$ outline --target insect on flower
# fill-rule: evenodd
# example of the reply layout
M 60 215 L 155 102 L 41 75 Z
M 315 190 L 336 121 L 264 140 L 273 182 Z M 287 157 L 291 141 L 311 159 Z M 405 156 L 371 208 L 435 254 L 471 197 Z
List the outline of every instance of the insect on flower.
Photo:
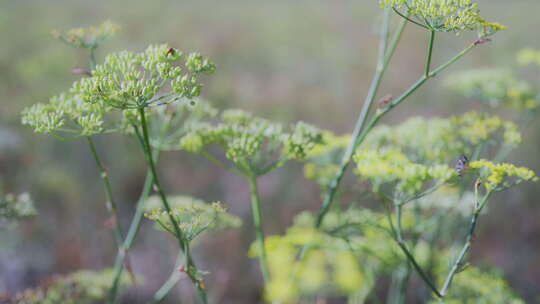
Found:
M 457 160 L 455 167 L 455 169 L 458 173 L 460 177 L 461 177 L 468 167 L 469 160 L 468 159 L 465 155 L 461 155 Z

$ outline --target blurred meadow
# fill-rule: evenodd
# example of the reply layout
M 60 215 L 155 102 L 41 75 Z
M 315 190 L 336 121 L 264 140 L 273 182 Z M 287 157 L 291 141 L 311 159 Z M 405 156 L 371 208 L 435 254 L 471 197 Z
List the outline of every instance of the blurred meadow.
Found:
M 198 51 L 216 62 L 217 72 L 206 80 L 203 98 L 219 109 L 238 107 L 287 124 L 302 120 L 340 134 L 351 132 L 369 86 L 377 56 L 377 31 L 382 15 L 375 1 L 328 0 L 264 1 L 228 0 L 170 1 L 0 0 L 0 103 L 0 186 L 3 192 L 30 192 L 39 215 L 21 223 L 14 230 L 0 231 L 0 292 L 14 293 L 37 284 L 51 275 L 67 273 L 81 269 L 99 269 L 112 266 L 115 254 L 112 236 L 105 224 L 108 218 L 98 173 L 84 141 L 60 141 L 49 136 L 37 135 L 20 123 L 20 113 L 23 108 L 66 90 L 78 77 L 70 70 L 88 66 L 86 54 L 52 39 L 51 30 L 93 25 L 109 20 L 121 25 L 121 32 L 98 51 L 98 63 L 108 52 L 126 49 L 138 52 L 151 43 L 167 43 L 185 51 Z M 212 287 L 212 299 L 217 303 L 246 304 L 261 303 L 262 284 L 256 259 L 246 258 L 252 238 L 248 187 L 241 178 L 214 166 L 200 156 L 184 152 L 164 153 L 159 165 L 165 187 L 170 193 L 192 195 L 208 201 L 221 201 L 229 206 L 229 212 L 244 218 L 244 229 L 228 231 L 205 238 L 194 249 L 200 268 L 213 272 L 206 284 Z M 489 207 L 489 215 L 482 219 L 472 256 L 476 264 L 487 263 L 501 269 L 513 289 L 530 304 L 540 302 L 540 188 L 532 182 L 498 196 Z M 507 30 L 495 36 L 493 42 L 481 46 L 427 86 L 421 89 L 389 115 L 384 122 L 392 124 L 401 122 L 412 116 L 444 117 L 473 109 L 494 111 L 448 90 L 443 80 L 453 72 L 478 67 L 516 68 L 516 52 L 527 47 L 539 49 L 540 4 L 539 0 L 478 0 L 483 15 L 508 26 Z M 270 235 L 283 233 L 300 210 L 317 210 L 321 202 L 317 185 L 304 179 L 301 166 L 293 163 L 260 180 L 266 231 Z M 120 222 L 127 227 L 147 172 L 134 139 L 113 135 L 101 135 L 96 138 L 110 172 L 120 209 Z M 135 273 L 144 277 L 144 287 L 132 288 L 123 299 L 123 303 L 143 303 L 171 273 L 178 247 L 170 237 L 154 231 L 146 219 L 130 254 Z M 423 70 L 426 34 L 409 25 L 379 94 L 398 94 L 416 80 Z M 509 156 L 511 161 L 540 172 L 538 120 L 523 133 L 524 143 Z M 451 34 L 437 36 L 435 64 L 441 63 L 475 39 L 474 33 L 457 36 Z M 343 185 L 342 202 L 358 201 L 369 206 L 369 199 L 358 195 L 358 186 L 351 174 Z M 540 69 L 521 68 L 518 75 L 537 85 L 540 79 Z M 186 280 L 182 280 L 174 293 L 193 292 Z M 512 114 L 501 111 L 499 115 L 512 119 Z M 178 303 L 173 293 L 167 303 Z

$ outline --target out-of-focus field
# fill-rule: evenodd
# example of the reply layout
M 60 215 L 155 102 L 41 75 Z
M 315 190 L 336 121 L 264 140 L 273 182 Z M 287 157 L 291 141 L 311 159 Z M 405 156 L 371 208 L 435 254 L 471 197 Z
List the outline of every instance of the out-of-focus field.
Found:
M 84 142 L 63 142 L 48 136 L 36 135 L 28 128 L 21 126 L 19 115 L 21 109 L 67 89 L 78 76 L 70 74 L 73 67 L 86 67 L 86 55 L 52 39 L 50 30 L 99 24 L 107 18 L 121 25 L 122 31 L 99 51 L 98 60 L 108 52 L 122 49 L 141 50 L 151 43 L 167 42 L 185 51 L 197 50 L 213 59 L 217 65 L 217 72 L 205 80 L 204 98 L 219 108 L 240 107 L 283 122 L 302 120 L 339 133 L 350 132 L 367 90 L 377 54 L 376 30 L 381 15 L 376 1 L 346 0 L 249 1 L 245 0 L 153 1 L 1 1 L 0 6 L 0 184 L 5 192 L 31 192 L 40 215 L 23 223 L 17 229 L 0 233 L 0 289 L 13 292 L 32 286 L 54 273 L 65 273 L 84 268 L 103 268 L 112 265 L 115 253 L 111 233 L 104 226 L 107 216 L 97 172 Z M 164 154 L 160 165 L 168 192 L 198 196 L 208 201 L 221 200 L 229 206 L 231 212 L 245 218 L 244 228 L 204 239 L 195 249 L 201 268 L 212 270 L 209 284 L 218 303 L 255 303 L 261 292 L 257 262 L 246 257 L 252 237 L 248 188 L 242 179 L 213 166 L 203 158 L 186 153 Z M 490 206 L 489 215 L 483 218 L 472 256 L 477 263 L 487 262 L 503 270 L 512 287 L 531 303 L 539 299 L 540 265 L 540 191 L 538 185 L 528 184 L 500 195 Z M 515 52 L 525 47 L 540 48 L 538 37 L 540 2 L 536 0 L 480 0 L 483 15 L 509 26 L 508 30 L 497 35 L 492 43 L 482 45 L 449 72 L 475 67 L 514 67 Z M 291 165 L 261 180 L 267 233 L 283 233 L 294 215 L 305 209 L 315 210 L 320 203 L 317 186 L 303 179 L 300 165 Z M 121 136 L 98 136 L 98 143 L 109 167 L 122 214 L 122 224 L 127 225 L 145 175 L 145 167 L 136 143 Z M 125 303 L 135 303 L 151 294 L 170 273 L 176 254 L 176 244 L 146 222 L 132 252 L 133 269 L 146 277 L 145 285 L 129 294 Z M 443 84 L 445 74 L 422 89 L 390 115 L 385 122 L 394 123 L 415 115 L 446 116 L 477 108 L 478 104 L 450 92 Z M 422 73 L 426 33 L 409 26 L 381 91 L 396 95 L 411 84 Z M 538 121 L 525 132 L 523 145 L 510 156 L 513 161 L 540 171 Z M 437 36 L 435 63 L 440 63 L 474 39 L 473 35 L 446 34 Z M 525 68 L 521 76 L 533 82 L 539 82 L 540 71 Z M 354 185 L 350 177 L 343 199 L 354 200 Z

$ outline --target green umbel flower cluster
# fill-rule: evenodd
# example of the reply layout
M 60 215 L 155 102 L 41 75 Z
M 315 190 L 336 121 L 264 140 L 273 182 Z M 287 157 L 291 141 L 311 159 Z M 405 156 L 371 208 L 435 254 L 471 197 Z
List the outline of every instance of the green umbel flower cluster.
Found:
M 516 295 L 504 280 L 502 276 L 496 271 L 492 270 L 488 271 L 484 271 L 476 267 L 468 266 L 464 271 L 456 276 L 449 293 L 444 300 L 444 304 L 460 304 L 464 303 L 487 304 L 495 303 L 516 304 L 525 304 L 525 302 Z M 443 282 L 445 273 L 441 270 L 440 279 Z M 428 303 L 433 304 L 441 303 L 439 300 L 433 300 Z
M 369 180 L 373 186 L 373 191 L 379 194 L 383 186 L 392 185 L 394 186 L 392 197 L 395 199 L 405 199 L 413 196 L 430 184 L 442 184 L 447 182 L 457 176 L 457 172 L 448 166 L 443 164 L 435 165 L 425 165 L 413 162 L 404 154 L 400 150 L 382 148 L 377 150 L 360 151 L 354 157 L 357 167 L 356 173 L 360 175 L 363 179 Z
M 22 112 L 22 124 L 32 127 L 36 133 L 51 134 L 57 135 L 62 133 L 67 135 L 82 136 L 89 136 L 102 133 L 109 130 L 113 126 L 106 126 L 105 121 L 105 115 L 111 108 L 101 104 L 91 104 L 83 101 L 78 95 L 68 94 L 61 94 L 50 99 L 48 103 L 38 103 L 26 108 Z
M 73 273 L 66 276 L 56 277 L 52 279 L 41 287 L 26 290 L 15 297 L 14 303 L 23 304 L 91 304 L 104 303 L 108 290 L 114 279 L 114 274 L 112 270 L 108 269 L 99 272 L 86 270 Z M 128 275 L 124 274 L 119 281 L 122 286 L 128 286 L 130 282 Z
M 0 199 L 0 229 L 3 226 L 8 226 L 13 223 L 19 220 L 36 215 L 36 211 L 32 200 L 29 194 L 24 193 L 17 196 L 12 194 L 8 194 L 1 198 Z
M 52 31 L 52 36 L 74 47 L 81 48 L 89 49 L 93 49 L 97 48 L 101 44 L 116 34 L 120 27 L 110 21 L 106 21 L 97 27 L 79 28 L 72 29 L 68 31 L 64 32 L 56 30 Z
M 292 159 L 303 160 L 314 146 L 322 141 L 321 132 L 316 128 L 303 122 L 299 122 L 289 130 L 282 125 L 253 115 L 241 110 L 227 110 L 222 112 L 220 116 L 221 120 L 217 123 L 203 122 L 191 126 L 191 130 L 180 140 L 179 147 L 188 151 L 206 153 L 205 149 L 212 145 L 217 145 L 222 147 L 227 158 L 245 175 L 259 175 L 267 172 L 282 165 L 287 161 Z
M 178 132 L 181 124 L 209 116 L 215 116 L 217 111 L 204 102 L 195 102 L 191 100 L 199 95 L 202 85 L 197 81 L 199 73 L 213 71 L 213 65 L 197 53 L 189 55 L 185 63 L 189 72 L 183 73 L 181 68 L 175 65 L 183 58 L 179 52 L 165 45 L 149 47 L 146 52 L 138 54 L 126 52 L 110 55 L 104 64 L 97 67 L 92 77 L 80 79 L 70 91 L 51 98 L 48 103 L 37 103 L 23 110 L 22 115 L 22 123 L 31 127 L 38 133 L 45 133 L 57 136 L 91 136 L 97 134 L 118 131 L 131 133 L 134 126 L 140 125 L 140 117 L 136 107 L 149 107 L 146 112 L 147 118 L 157 121 L 157 126 L 162 125 L 165 114 L 175 110 L 173 125 Z M 115 107 L 122 109 L 121 118 L 114 111 Z M 163 78 L 174 75 L 178 76 L 173 79 Z M 166 107 L 157 107 L 157 105 L 169 105 Z M 168 86 L 173 88 L 165 92 Z
M 156 222 L 156 227 L 172 234 L 176 235 L 170 219 L 170 214 L 174 217 L 182 234 L 182 237 L 187 241 L 192 241 L 203 232 L 211 230 L 217 230 L 229 228 L 237 228 L 241 226 L 241 220 L 237 217 L 228 213 L 223 205 L 217 202 L 209 204 L 197 199 L 187 196 L 175 196 L 167 198 L 171 208 L 171 212 L 169 213 L 161 207 L 161 200 L 157 197 L 150 197 L 147 203 L 145 216 L 149 219 Z
M 516 79 L 512 72 L 507 70 L 491 69 L 478 69 L 458 73 L 448 78 L 447 83 L 452 89 L 468 97 L 476 99 L 493 107 L 503 106 L 507 106 L 521 110 L 531 110 L 540 107 L 540 99 L 538 93 L 529 85 L 526 82 Z
M 215 68 L 214 64 L 196 52 L 185 56 L 178 50 L 166 45 L 166 44 L 149 46 L 143 53 L 136 53 L 125 51 L 108 55 L 103 64 L 97 66 L 90 77 L 84 78 L 74 84 L 71 93 L 78 95 L 85 102 L 107 106 L 120 109 L 135 109 L 145 107 L 172 103 L 184 98 L 190 100 L 200 95 L 202 85 L 199 81 L 199 76 L 203 73 L 213 72 Z
M 490 23 L 480 16 L 478 5 L 470 0 L 380 0 L 379 2 L 383 8 L 392 8 L 405 17 L 410 18 L 414 18 L 414 22 L 430 30 L 444 32 L 457 32 L 479 30 L 483 38 L 491 35 L 500 30 L 506 29 L 505 27 L 497 23 Z
M 515 166 L 515 165 L 506 163 L 496 164 L 484 159 L 478 160 L 480 161 L 471 162 L 470 167 L 471 169 L 475 169 L 479 171 L 480 179 L 486 188 L 488 190 L 501 191 L 509 188 L 524 181 L 538 181 L 538 178 L 534 172 L 528 168 Z

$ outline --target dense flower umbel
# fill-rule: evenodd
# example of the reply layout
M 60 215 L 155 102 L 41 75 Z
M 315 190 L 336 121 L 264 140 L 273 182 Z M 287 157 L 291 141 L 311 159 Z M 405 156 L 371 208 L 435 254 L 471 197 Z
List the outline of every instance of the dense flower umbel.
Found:
M 401 13 L 415 19 L 417 23 L 430 30 L 445 32 L 454 32 L 458 33 L 463 31 L 480 30 L 481 36 L 485 37 L 491 35 L 497 31 L 505 29 L 505 27 L 497 23 L 490 23 L 480 16 L 479 12 L 478 5 L 470 0 L 379 0 L 380 4 L 385 8 L 392 8 Z
M 519 80 L 510 72 L 506 70 L 494 69 L 478 69 L 458 73 L 450 77 L 447 82 L 450 87 L 465 96 L 474 98 L 493 107 L 504 106 L 509 106 L 518 109 L 528 110 L 538 108 L 540 104 L 538 93 L 525 82 Z
M 517 167 L 511 164 L 506 163 L 496 164 L 484 159 L 480 159 L 482 160 L 471 162 L 469 166 L 472 169 L 480 170 L 480 178 L 487 190 L 500 191 L 511 187 L 524 181 L 538 181 L 538 178 L 532 170 L 524 167 Z
M 97 48 L 100 44 L 104 42 L 110 38 L 119 30 L 119 26 L 115 24 L 110 21 L 106 21 L 97 27 L 92 26 L 87 28 L 76 28 L 65 32 L 61 32 L 56 30 L 52 31 L 52 35 L 56 38 L 72 46 L 80 48 L 93 49 Z
M 200 200 L 185 196 L 176 196 L 168 198 L 171 206 L 171 210 L 170 214 L 175 218 L 185 241 L 191 241 L 205 231 L 210 230 L 216 230 L 230 228 L 238 228 L 241 224 L 241 220 L 237 217 L 227 213 L 225 208 L 222 204 L 217 202 L 208 204 Z M 145 216 L 151 220 L 155 221 L 159 229 L 164 230 L 175 236 L 175 233 L 168 213 L 160 207 L 161 203 L 159 197 L 150 197 L 146 207 L 148 211 Z
M 511 122 L 502 120 L 498 117 L 476 112 L 469 112 L 459 116 L 454 116 L 446 119 L 440 118 L 427 119 L 419 117 L 414 117 L 399 125 L 393 126 L 381 125 L 372 130 L 366 139 L 361 149 L 357 153 L 356 160 L 363 162 L 358 172 L 364 172 L 369 175 L 369 179 L 377 179 L 374 174 L 380 175 L 377 185 L 399 180 L 405 175 L 420 177 L 419 184 L 402 181 L 401 187 L 418 189 L 422 183 L 434 177 L 429 172 L 451 171 L 451 165 L 460 154 L 471 155 L 476 148 L 481 144 L 488 146 L 497 143 L 498 137 L 506 145 L 513 147 L 521 143 L 521 136 L 516 125 Z M 316 146 L 309 155 L 304 170 L 306 177 L 314 180 L 323 186 L 328 185 L 338 168 L 341 154 L 346 145 L 347 136 L 338 137 L 326 131 L 323 135 L 324 145 Z M 451 176 L 443 174 L 441 182 L 450 179 Z
M 208 146 L 217 145 L 223 147 L 226 156 L 245 175 L 262 174 L 269 170 L 279 167 L 287 161 L 293 159 L 304 159 L 311 149 L 322 140 L 321 132 L 317 128 L 302 122 L 297 123 L 290 132 L 283 125 L 260 118 L 241 110 L 227 110 L 221 113 L 221 122 L 216 124 L 208 123 L 193 124 L 190 131 L 180 140 L 180 147 L 190 152 L 204 152 Z
M 102 104 L 121 109 L 133 109 L 171 103 L 184 98 L 189 99 L 199 96 L 202 86 L 198 79 L 201 74 L 213 72 L 215 68 L 214 64 L 196 52 L 185 56 L 178 50 L 166 45 L 167 44 L 148 46 L 145 52 L 135 53 L 124 51 L 108 55 L 103 64 L 97 66 L 90 77 L 81 79 L 73 85 L 72 93 L 80 96 L 83 101 L 95 104 Z
M 426 184 L 435 183 L 445 183 L 457 176 L 457 172 L 448 166 L 443 164 L 435 165 L 425 165 L 413 162 L 404 154 L 397 150 L 389 149 L 360 151 L 353 157 L 357 164 L 357 172 L 362 178 L 370 181 L 375 192 L 381 191 L 383 186 L 388 185 L 395 185 L 393 196 L 397 200 L 401 196 L 409 197 L 413 196 L 424 188 Z

